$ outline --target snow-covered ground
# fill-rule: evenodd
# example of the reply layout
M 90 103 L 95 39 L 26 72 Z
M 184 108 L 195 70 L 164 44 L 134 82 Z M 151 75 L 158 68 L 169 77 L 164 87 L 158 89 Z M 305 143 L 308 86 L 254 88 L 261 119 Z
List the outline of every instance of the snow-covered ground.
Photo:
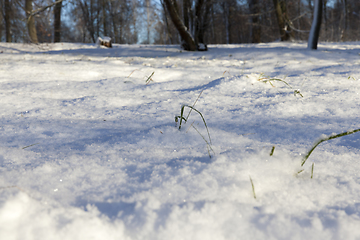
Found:
M 103 239 L 185 240 L 276 239 L 360 239 L 360 132 L 321 143 L 310 156 L 304 166 L 300 166 L 302 158 L 320 136 L 360 128 L 360 42 L 350 43 L 322 43 L 317 51 L 306 50 L 306 43 L 272 43 L 253 45 L 209 45 L 209 52 L 185 52 L 174 46 L 114 45 L 112 49 L 99 48 L 93 45 L 64 43 L 35 45 L 0 43 L 0 137 L 0 240 Z M 204 116 L 212 142 L 199 113 L 192 111 L 186 124 L 179 130 L 175 122 L 183 104 L 192 106 L 196 101 L 195 108 Z M 314 162 L 313 179 L 310 173 Z M 185 108 L 185 118 L 190 108 Z

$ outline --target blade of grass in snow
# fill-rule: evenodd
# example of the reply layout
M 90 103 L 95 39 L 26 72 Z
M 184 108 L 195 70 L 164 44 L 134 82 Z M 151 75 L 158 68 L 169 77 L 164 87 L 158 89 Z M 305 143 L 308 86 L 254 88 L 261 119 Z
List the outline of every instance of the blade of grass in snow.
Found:
M 203 91 L 203 89 L 200 93 L 192 106 L 192 107 L 196 107 L 195 106 Z M 190 110 L 187 117 L 186 116 L 186 121 L 188 119 L 192 110 L 191 108 Z
M 312 163 L 311 176 L 311 180 L 313 178 L 314 164 L 315 163 Z
M 192 126 L 198 133 L 203 139 L 206 143 L 207 145 L 209 157 L 211 158 L 210 150 L 215 154 L 214 150 L 212 149 L 210 144 L 209 143 L 204 137 L 198 130 L 195 126 L 192 125 Z
M 270 153 L 270 156 L 272 156 L 274 152 L 275 148 L 275 146 L 273 146 Z
M 34 143 L 36 144 L 32 144 L 24 147 L 21 149 L 24 149 L 37 145 L 41 143 Z
M 304 157 L 302 160 L 301 165 L 302 166 L 304 165 L 306 161 L 309 157 L 310 155 L 319 144 L 325 141 L 326 141 L 337 138 L 348 135 L 355 133 L 359 131 L 360 131 L 360 129 L 356 129 L 356 130 L 349 131 L 334 135 L 325 136 L 319 139 L 308 152 Z
M 293 87 L 288 84 L 285 80 L 277 78 L 272 78 L 265 76 L 266 77 L 261 77 L 257 80 L 265 83 L 269 82 L 271 86 L 275 87 L 272 83 L 272 81 L 278 81 L 282 82 L 287 85 L 290 89 L 293 89 Z M 297 90 L 294 90 L 294 96 L 299 95 L 302 97 L 304 96 L 301 94 L 299 89 L 295 89 Z M 264 76 L 264 74 L 261 74 L 261 76 Z
M 129 76 L 125 77 L 128 78 L 136 71 L 138 71 L 140 70 L 136 69 L 132 71 Z
M 150 83 L 152 80 L 153 82 L 152 77 L 153 76 L 155 72 L 152 72 L 152 73 L 147 79 L 145 82 L 146 82 L 146 85 Z
M 252 188 L 253 196 L 255 200 L 256 198 L 255 190 L 254 186 L 251 176 L 249 176 Z
M 179 131 L 181 128 L 182 124 L 182 120 L 187 121 L 187 119 L 183 117 L 184 113 L 184 108 L 187 107 L 193 110 L 199 114 L 202 119 L 207 131 L 209 139 L 210 145 L 211 143 L 211 139 L 207 125 L 205 120 L 201 112 L 194 108 L 194 107 L 187 105 L 183 105 L 181 109 L 181 113 L 179 117 L 178 115 L 177 118 L 180 118 L 179 127 Z

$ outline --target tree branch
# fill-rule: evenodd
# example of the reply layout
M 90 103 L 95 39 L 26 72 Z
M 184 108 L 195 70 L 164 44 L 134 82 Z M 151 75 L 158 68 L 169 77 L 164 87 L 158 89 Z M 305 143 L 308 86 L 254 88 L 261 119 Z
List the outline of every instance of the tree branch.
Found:
M 27 17 L 28 21 L 30 18 L 30 17 L 34 17 L 33 16 L 38 14 L 55 5 L 64 1 L 65 0 L 59 0 L 57 1 L 56 1 L 53 3 L 49 5 L 39 8 L 36 10 L 31 11 Z

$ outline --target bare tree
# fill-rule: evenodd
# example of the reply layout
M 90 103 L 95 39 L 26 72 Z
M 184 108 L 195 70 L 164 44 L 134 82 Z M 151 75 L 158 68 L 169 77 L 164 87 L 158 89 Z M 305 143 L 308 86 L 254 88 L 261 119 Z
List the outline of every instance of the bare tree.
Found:
M 292 30 L 289 25 L 291 23 L 289 20 L 287 9 L 286 2 L 285 0 L 273 0 L 274 5 L 278 23 L 281 39 L 281 41 L 288 41 L 293 39 L 294 38 L 294 34 Z
M 249 0 L 249 8 L 251 15 L 252 24 L 251 41 L 253 43 L 260 43 L 261 41 L 261 27 L 259 19 L 260 15 L 260 9 L 259 0 Z
M 4 0 L 4 11 L 5 9 L 4 18 L 5 23 L 6 37 L 6 42 L 12 42 L 11 29 L 11 23 L 10 19 L 11 11 L 10 1 L 8 0 Z
M 314 7 L 314 17 L 310 32 L 308 42 L 308 49 L 317 49 L 317 47 L 320 31 L 322 15 L 322 7 L 323 5 L 322 0 L 315 0 Z
M 57 2 L 59 3 L 55 4 L 54 11 L 54 42 L 60 42 L 61 40 L 61 18 L 62 2 Z
M 37 30 L 36 32 L 35 22 L 34 18 L 32 14 L 33 7 L 32 6 L 32 0 L 25 0 L 25 10 L 27 18 L 27 24 L 28 34 L 31 42 L 34 43 L 38 43 Z
M 197 49 L 194 38 L 193 38 L 188 30 L 180 18 L 178 11 L 177 3 L 173 0 L 164 0 L 166 6 L 168 10 L 170 17 L 172 21 L 179 33 L 181 37 L 184 42 L 183 46 L 185 50 L 194 51 L 198 50 Z

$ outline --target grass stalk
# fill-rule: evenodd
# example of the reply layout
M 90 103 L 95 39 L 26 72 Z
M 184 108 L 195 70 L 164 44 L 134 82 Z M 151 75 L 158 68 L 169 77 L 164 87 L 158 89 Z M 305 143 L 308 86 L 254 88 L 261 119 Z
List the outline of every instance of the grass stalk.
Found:
M 21 149 L 24 149 L 37 145 L 41 143 L 34 143 L 36 144 L 32 144 L 24 147 Z
M 193 108 L 195 106 L 203 91 L 203 89 L 199 94 L 197 98 L 192 106 Z M 189 118 L 190 114 L 192 109 L 191 108 L 186 118 L 186 120 Z
M 274 152 L 275 148 L 275 146 L 273 146 L 270 153 L 270 156 L 272 156 Z
M 176 119 L 180 118 L 179 125 L 179 131 L 181 128 L 183 119 L 186 123 L 187 119 L 187 118 L 184 117 L 184 111 L 185 107 L 187 107 L 193 110 L 199 114 L 202 119 L 207 131 L 209 139 L 210 145 L 211 143 L 211 139 L 207 125 L 205 120 L 201 112 L 194 108 L 194 107 L 188 105 L 184 105 L 181 107 L 181 111 L 180 116 L 175 117 L 178 118 Z
M 265 74 L 261 74 L 261 77 L 257 80 L 265 83 L 269 82 L 272 87 L 276 87 L 272 84 L 272 81 L 278 81 L 282 82 L 288 86 L 289 88 L 294 90 L 294 96 L 299 95 L 302 97 L 303 97 L 303 96 L 300 91 L 299 89 L 295 89 L 288 84 L 285 80 L 277 78 L 272 78 L 265 76 L 263 75 Z
M 312 163 L 311 176 L 311 180 L 313 178 L 314 164 L 315 163 Z
M 337 138 L 348 135 L 355 133 L 360 131 L 360 129 L 356 129 L 356 130 L 349 131 L 334 135 L 329 135 L 321 138 L 316 142 L 315 143 L 312 147 L 303 158 L 301 164 L 301 166 L 303 166 L 310 155 L 319 144 L 325 141 L 326 141 Z
M 153 76 L 155 72 L 152 72 L 152 73 L 147 79 L 145 82 L 146 82 L 146 85 L 150 83 L 152 80 L 153 82 L 152 77 Z
M 251 185 L 252 186 L 252 190 L 254 199 L 256 199 L 255 189 L 251 176 L 249 176 Z
M 192 126 L 203 139 L 206 143 L 207 144 L 207 148 L 210 159 L 211 158 L 210 149 L 215 155 L 215 153 L 208 141 L 206 140 L 204 136 L 200 133 L 196 127 L 192 125 Z

